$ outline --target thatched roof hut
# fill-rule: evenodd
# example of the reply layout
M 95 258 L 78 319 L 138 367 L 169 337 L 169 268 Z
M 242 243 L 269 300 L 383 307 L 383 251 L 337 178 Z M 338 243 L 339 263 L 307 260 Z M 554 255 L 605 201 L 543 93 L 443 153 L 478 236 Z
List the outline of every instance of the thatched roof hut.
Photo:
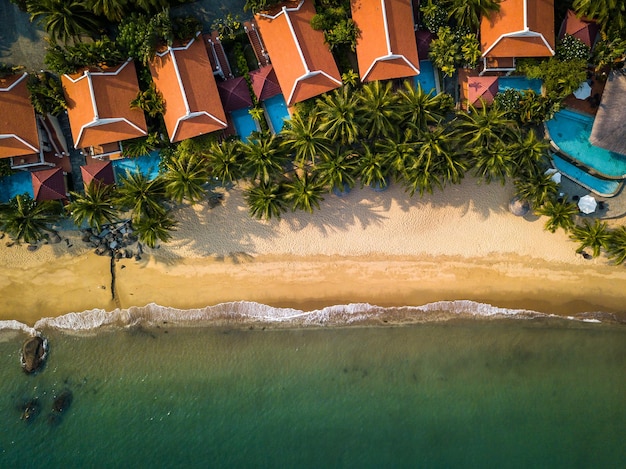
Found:
M 620 70 L 611 72 L 605 87 L 602 98 L 593 126 L 589 141 L 594 145 L 626 156 L 626 138 L 624 135 L 624 122 L 626 122 L 626 71 Z
M 527 214 L 530 210 L 530 206 L 529 201 L 523 200 L 516 196 L 510 201 L 509 205 L 509 209 L 514 215 L 519 216 L 523 216 Z

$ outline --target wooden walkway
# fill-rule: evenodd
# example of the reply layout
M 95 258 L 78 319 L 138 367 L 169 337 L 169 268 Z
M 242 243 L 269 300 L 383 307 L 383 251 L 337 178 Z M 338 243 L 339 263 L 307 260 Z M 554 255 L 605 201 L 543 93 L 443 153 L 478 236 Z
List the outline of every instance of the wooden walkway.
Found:
M 257 61 L 259 68 L 264 66 L 269 65 L 270 61 L 269 56 L 266 51 L 265 47 L 254 20 L 244 22 L 244 29 L 253 48 Z

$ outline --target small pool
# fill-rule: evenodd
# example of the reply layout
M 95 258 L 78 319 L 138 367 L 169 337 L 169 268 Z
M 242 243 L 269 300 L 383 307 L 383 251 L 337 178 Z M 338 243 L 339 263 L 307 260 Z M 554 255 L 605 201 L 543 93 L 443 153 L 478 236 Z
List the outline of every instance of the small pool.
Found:
M 546 127 L 553 143 L 564 153 L 606 178 L 621 179 L 626 178 L 626 156 L 603 149 L 592 145 L 589 141 L 594 119 L 593 117 L 566 109 L 556 112 L 554 118 L 546 122 Z
M 414 82 L 416 88 L 420 84 L 422 89 L 425 93 L 431 93 L 435 94 L 438 92 L 435 71 L 432 62 L 429 60 L 420 60 L 420 74 L 414 77 Z
M 270 127 L 273 132 L 278 133 L 282 130 L 285 120 L 289 120 L 290 118 L 284 98 L 280 93 L 264 101 L 263 102 L 263 106 L 270 121 Z
M 621 182 L 617 180 L 612 180 L 602 179 L 591 175 L 555 154 L 553 154 L 552 158 L 555 168 L 565 176 L 591 191 L 603 197 L 610 197 L 616 194 L 620 188 Z
M 236 133 L 242 140 L 247 141 L 251 133 L 255 131 L 259 130 L 256 122 L 252 117 L 249 112 L 252 109 L 248 107 L 248 108 L 239 109 L 231 112 L 230 114 Z
M 520 91 L 528 90 L 532 90 L 538 94 L 541 94 L 542 82 L 540 79 L 530 79 L 524 76 L 504 76 L 498 78 L 498 84 L 500 93 L 508 89 L 512 89 Z
M 11 175 L 0 178 L 0 202 L 5 203 L 15 196 L 26 193 L 30 195 L 30 197 L 34 197 L 31 173 L 26 171 L 20 171 Z
M 150 154 L 134 158 L 125 158 L 112 161 L 116 180 L 121 176 L 125 175 L 127 171 L 133 173 L 138 171 L 150 180 L 155 179 L 159 173 L 160 156 L 158 151 L 153 151 Z

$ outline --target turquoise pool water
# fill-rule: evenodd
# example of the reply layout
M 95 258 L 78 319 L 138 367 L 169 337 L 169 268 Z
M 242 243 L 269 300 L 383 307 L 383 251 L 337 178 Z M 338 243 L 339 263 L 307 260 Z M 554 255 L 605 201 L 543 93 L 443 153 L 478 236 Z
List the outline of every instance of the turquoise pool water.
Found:
M 415 86 L 421 85 L 422 90 L 426 93 L 436 93 L 436 81 L 434 68 L 432 62 L 429 60 L 421 60 L 420 63 L 420 74 L 414 77 L 414 82 Z
M 16 195 L 27 193 L 32 197 L 34 197 L 32 182 L 32 178 L 30 172 L 20 171 L 11 175 L 0 178 L 0 202 L 4 203 L 7 202 Z
M 125 175 L 127 171 L 134 172 L 138 171 L 147 177 L 151 180 L 156 178 L 159 173 L 160 156 L 158 150 L 146 155 L 134 158 L 126 158 L 112 161 L 116 178 L 116 179 Z
M 244 108 L 233 111 L 230 113 L 235 129 L 236 133 L 242 140 L 247 141 L 251 133 L 258 130 L 257 125 L 253 118 L 249 113 L 251 108 Z
M 270 120 L 272 130 L 276 133 L 279 133 L 283 128 L 285 120 L 289 120 L 290 118 L 284 98 L 281 94 L 275 96 L 264 101 L 263 105 Z
M 565 160 L 554 154 L 553 153 L 552 158 L 555 168 L 564 175 L 588 189 L 601 196 L 609 197 L 614 195 L 619 189 L 621 181 L 601 179 L 589 174 Z
M 592 145 L 589 141 L 594 119 L 593 117 L 565 109 L 556 113 L 553 119 L 546 123 L 551 140 L 566 154 L 608 178 L 626 178 L 626 156 L 603 149 Z
M 508 89 L 513 89 L 521 91 L 526 90 L 534 90 L 537 94 L 541 94 L 542 83 L 540 79 L 530 79 L 524 76 L 506 76 L 504 77 L 499 77 L 498 80 L 499 87 L 499 91 L 502 92 Z

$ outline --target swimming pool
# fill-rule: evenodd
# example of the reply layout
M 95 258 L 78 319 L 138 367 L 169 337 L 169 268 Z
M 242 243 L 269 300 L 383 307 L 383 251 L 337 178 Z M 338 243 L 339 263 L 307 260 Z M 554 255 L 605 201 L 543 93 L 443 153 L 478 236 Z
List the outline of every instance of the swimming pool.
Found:
M 231 112 L 230 114 L 236 133 L 243 141 L 247 141 L 251 133 L 259 130 L 256 121 L 252 117 L 249 112 L 252 109 L 248 107 L 248 108 L 239 109 Z
M 422 89 L 425 93 L 431 93 L 436 94 L 438 90 L 435 72 L 432 62 L 429 60 L 420 60 L 420 74 L 414 77 L 414 84 L 416 88 L 420 84 Z
M 611 179 L 626 179 L 626 156 L 603 149 L 592 145 L 589 141 L 594 119 L 593 117 L 566 109 L 556 112 L 554 117 L 545 124 L 554 145 L 563 153 L 580 162 L 585 166 L 595 171 L 601 176 Z
M 146 155 L 134 158 L 125 158 L 112 161 L 116 180 L 121 176 L 125 176 L 126 172 L 128 171 L 132 173 L 138 171 L 150 180 L 155 179 L 159 173 L 160 156 L 158 151 L 154 151 Z
M 284 121 L 291 119 L 287 109 L 286 103 L 282 94 L 278 94 L 264 101 L 263 102 L 263 106 L 270 121 L 271 130 L 276 133 L 279 133 L 282 129 L 284 125 Z
M 34 197 L 31 173 L 26 171 L 20 171 L 10 175 L 0 178 L 0 202 L 5 203 L 15 196 L 26 193 L 30 195 L 30 197 Z
M 610 197 L 616 194 L 620 188 L 621 182 L 617 180 L 612 180 L 602 179 L 591 175 L 555 154 L 551 155 L 555 168 L 570 179 L 589 190 L 603 197 Z
M 498 78 L 498 84 L 500 93 L 508 89 L 512 89 L 520 91 L 529 90 L 534 90 L 537 94 L 541 94 L 542 82 L 540 79 L 530 79 L 524 76 L 504 76 Z

